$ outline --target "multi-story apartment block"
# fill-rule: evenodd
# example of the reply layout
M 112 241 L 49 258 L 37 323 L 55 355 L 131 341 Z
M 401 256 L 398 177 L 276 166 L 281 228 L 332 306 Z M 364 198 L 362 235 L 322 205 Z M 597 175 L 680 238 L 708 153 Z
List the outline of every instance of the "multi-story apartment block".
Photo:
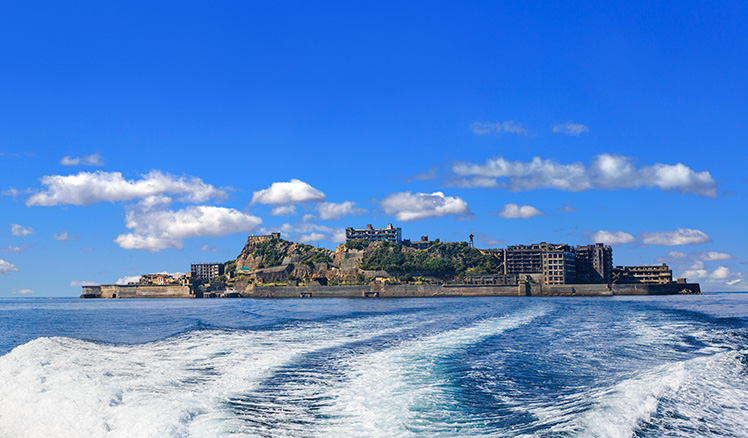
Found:
M 562 284 L 573 283 L 576 281 L 577 261 L 576 255 L 574 249 L 567 245 L 554 245 L 550 244 L 541 252 L 542 262 L 543 283 L 548 284 Z
M 388 241 L 402 243 L 402 229 L 399 227 L 395 228 L 392 224 L 387 224 L 387 228 L 380 228 L 376 229 L 369 223 L 365 229 L 355 229 L 349 226 L 346 230 L 346 241 L 359 240 L 363 240 L 371 242 L 382 241 Z
M 194 283 L 194 281 L 210 281 L 224 274 L 224 263 L 202 263 L 200 264 L 191 264 L 191 279 Z
M 527 245 L 512 245 L 507 247 L 504 253 L 504 272 L 507 274 L 517 274 L 542 273 L 543 269 L 542 251 L 548 247 L 544 241 L 543 243 Z
M 672 282 L 672 271 L 664 262 L 662 265 L 644 266 L 618 266 L 612 269 L 612 283 L 632 283 L 655 284 L 664 284 Z
M 584 246 L 579 246 L 575 247 L 577 276 L 576 282 L 588 284 L 610 284 L 612 280 L 612 272 L 613 268 L 612 255 L 612 248 L 601 243 L 596 243 Z

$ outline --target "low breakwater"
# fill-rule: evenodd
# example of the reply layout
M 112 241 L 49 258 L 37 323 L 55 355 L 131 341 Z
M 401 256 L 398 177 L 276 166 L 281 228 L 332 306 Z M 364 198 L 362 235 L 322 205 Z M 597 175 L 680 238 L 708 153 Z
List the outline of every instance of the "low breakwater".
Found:
M 644 284 L 589 284 L 543 285 L 535 283 L 521 283 L 517 285 L 464 285 L 456 284 L 434 285 L 416 285 L 412 284 L 390 285 L 381 284 L 326 286 L 317 285 L 295 286 L 278 286 L 250 285 L 246 289 L 224 295 L 233 297 L 250 298 L 289 298 L 312 297 L 349 298 L 394 298 L 417 297 L 459 297 L 482 296 L 595 296 L 700 294 L 700 285 L 696 283 Z M 188 286 L 123 285 L 103 285 L 99 286 L 83 286 L 82 298 L 203 298 L 203 294 L 192 292 Z

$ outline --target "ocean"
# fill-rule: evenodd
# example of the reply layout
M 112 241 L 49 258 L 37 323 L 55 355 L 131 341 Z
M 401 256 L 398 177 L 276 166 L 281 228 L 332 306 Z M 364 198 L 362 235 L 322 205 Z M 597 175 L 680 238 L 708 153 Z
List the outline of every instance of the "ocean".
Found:
M 60 298 L 0 298 L 0 437 L 618 437 L 748 437 L 748 293 L 689 296 L 562 298 L 275 299 L 153 300 L 87 300 Z

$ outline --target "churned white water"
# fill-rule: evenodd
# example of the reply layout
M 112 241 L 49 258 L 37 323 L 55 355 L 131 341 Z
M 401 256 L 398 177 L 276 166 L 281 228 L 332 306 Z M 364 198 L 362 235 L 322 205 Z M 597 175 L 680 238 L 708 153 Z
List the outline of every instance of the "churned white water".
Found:
M 36 327 L 46 335 L 8 347 L 0 358 L 0 438 L 37 437 L 570 437 L 748 437 L 748 298 L 698 297 L 691 308 L 684 301 L 670 307 L 664 299 L 496 299 L 243 301 L 181 305 L 133 301 L 134 313 L 124 301 L 115 308 L 66 302 L 58 311 L 65 316 L 78 306 L 96 322 L 116 319 L 121 326 L 106 325 L 112 332 L 96 331 L 97 342 L 54 333 L 80 333 L 80 326 L 46 322 L 57 311 L 54 303 L 45 302 L 45 318 L 38 317 L 27 301 L 5 308 L 0 300 L 0 325 L 13 339 L 22 337 L 13 327 Z M 717 298 L 730 300 L 731 317 L 719 318 Z M 144 342 L 138 339 L 155 336 L 150 328 L 166 331 L 162 337 Z M 746 316 L 735 315 L 736 302 L 746 304 Z M 708 315 L 697 310 L 704 302 L 710 306 Z

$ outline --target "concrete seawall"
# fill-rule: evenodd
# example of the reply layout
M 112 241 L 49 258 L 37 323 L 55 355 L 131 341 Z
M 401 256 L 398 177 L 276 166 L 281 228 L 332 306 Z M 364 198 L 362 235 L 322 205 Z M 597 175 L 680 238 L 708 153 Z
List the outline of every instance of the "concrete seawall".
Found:
M 188 286 L 166 285 L 168 286 L 146 285 L 102 285 L 100 286 L 83 286 L 83 292 L 80 298 L 195 298 Z
M 677 283 L 650 285 L 644 284 L 629 284 L 601 285 L 584 284 L 562 285 L 543 285 L 535 283 L 522 283 L 518 285 L 391 285 L 380 284 L 329 286 L 312 285 L 304 286 L 272 286 L 250 285 L 238 295 L 243 298 L 289 298 L 312 297 L 361 298 L 447 297 L 494 296 L 590 296 L 699 294 L 700 288 L 699 283 Z M 100 286 L 83 286 L 82 298 L 197 298 L 187 286 L 117 285 L 104 285 Z

